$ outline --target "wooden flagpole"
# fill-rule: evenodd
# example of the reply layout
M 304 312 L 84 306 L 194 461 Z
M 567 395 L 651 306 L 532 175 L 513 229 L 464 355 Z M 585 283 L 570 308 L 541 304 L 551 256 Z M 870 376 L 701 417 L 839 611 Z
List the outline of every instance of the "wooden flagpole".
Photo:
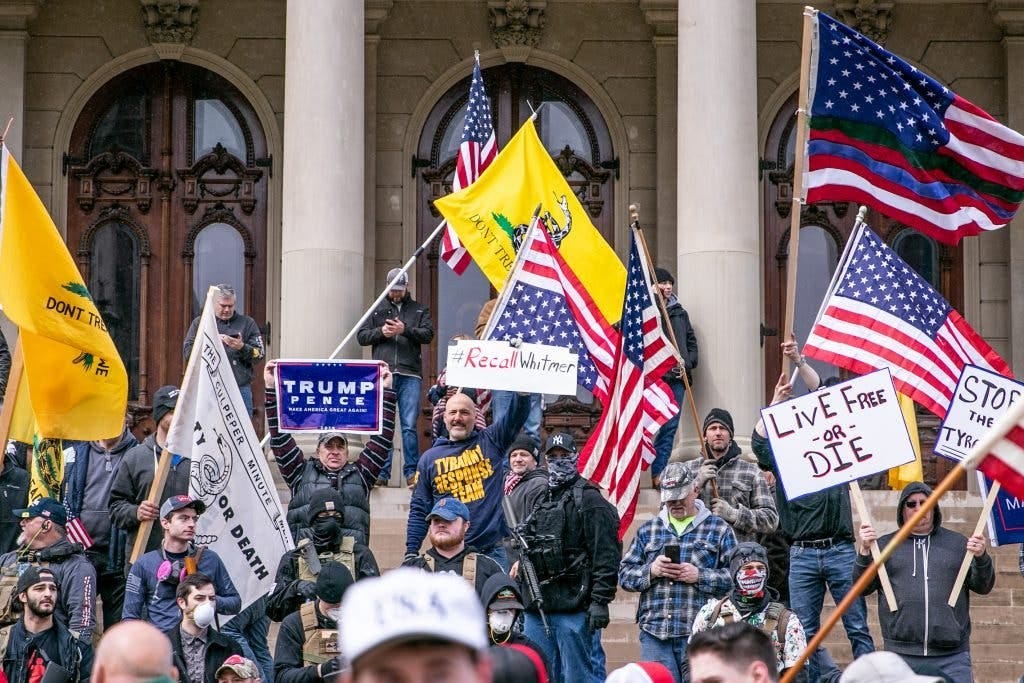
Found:
M 794 160 L 794 173 L 792 187 L 792 196 L 791 219 L 787 264 L 787 278 L 784 325 L 780 333 L 783 340 L 794 331 L 794 320 L 797 274 L 799 255 L 799 233 L 801 228 L 804 161 L 806 152 L 807 136 L 807 111 L 809 94 L 811 38 L 816 10 L 805 5 L 804 14 L 796 131 L 797 133 Z M 788 375 L 790 370 L 788 358 L 782 357 L 783 372 Z
M 659 292 L 656 297 L 663 320 L 668 331 L 669 338 L 680 361 L 681 375 L 693 420 L 700 444 L 703 459 L 708 460 L 706 444 L 701 431 L 701 425 L 684 363 L 682 359 L 681 348 L 670 322 L 664 297 Z M 629 207 L 630 217 L 630 226 L 642 246 L 649 272 L 653 275 L 654 267 L 646 241 L 639 220 L 638 206 L 632 203 Z M 717 482 L 710 480 L 712 488 L 712 496 L 718 498 Z
M 11 365 L 3 401 L 3 406 L 0 412 L 0 447 L 6 449 L 10 433 L 10 429 L 14 411 L 16 399 L 23 373 L 23 352 L 21 346 L 20 334 L 15 343 L 11 359 Z M 2 472 L 5 465 L 5 457 L 0 457 L 0 472 Z
M 853 585 L 815 635 L 808 643 L 806 648 L 792 667 L 787 670 L 781 679 L 781 683 L 792 683 L 811 655 L 815 652 L 848 609 L 861 595 L 876 575 L 879 569 L 895 550 L 900 545 L 911 535 L 913 529 L 926 515 L 931 513 L 940 498 L 951 489 L 959 477 L 966 472 L 966 467 L 960 461 L 937 486 L 933 492 L 917 509 L 915 513 L 905 522 L 871 565 L 867 567 L 860 577 Z
M 953 586 L 947 603 L 950 607 L 954 607 L 958 599 L 963 584 L 966 578 L 974 558 L 974 554 L 967 550 L 959 571 Z M 1001 487 L 1000 483 L 996 480 L 990 488 L 972 536 L 980 535 L 985 527 L 990 513 Z

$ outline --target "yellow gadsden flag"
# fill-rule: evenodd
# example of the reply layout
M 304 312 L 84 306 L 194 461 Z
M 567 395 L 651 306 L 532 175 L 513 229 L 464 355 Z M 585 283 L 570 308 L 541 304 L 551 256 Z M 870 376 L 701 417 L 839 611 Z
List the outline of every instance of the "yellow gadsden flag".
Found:
M 69 252 L 45 208 L 5 145 L 0 163 L 0 307 L 19 330 L 30 402 L 40 433 L 49 438 L 92 440 L 117 436 L 123 429 L 127 397 L 127 373 L 117 350 Z
M 888 483 L 891 489 L 900 491 L 908 484 L 915 481 L 923 481 L 923 471 L 920 442 L 913 399 L 899 392 L 898 397 L 900 407 L 904 417 L 916 456 L 915 460 L 904 465 L 892 468 L 888 472 Z
M 528 120 L 478 179 L 466 188 L 436 200 L 435 204 L 488 279 L 500 291 L 514 262 L 518 248 L 525 239 L 534 210 L 541 203 L 541 216 L 562 256 L 608 320 L 614 322 L 620 319 L 625 286 L 625 269 L 619 258 L 590 221 L 589 217 L 539 139 L 532 120 Z

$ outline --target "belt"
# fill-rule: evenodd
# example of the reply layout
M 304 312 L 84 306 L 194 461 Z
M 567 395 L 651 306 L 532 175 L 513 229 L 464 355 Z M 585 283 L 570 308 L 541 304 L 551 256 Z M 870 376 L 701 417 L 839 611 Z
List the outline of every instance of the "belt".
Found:
M 838 543 L 834 539 L 826 538 L 827 539 L 804 540 L 799 540 L 793 541 L 792 545 L 797 547 L 823 549 L 831 547 Z

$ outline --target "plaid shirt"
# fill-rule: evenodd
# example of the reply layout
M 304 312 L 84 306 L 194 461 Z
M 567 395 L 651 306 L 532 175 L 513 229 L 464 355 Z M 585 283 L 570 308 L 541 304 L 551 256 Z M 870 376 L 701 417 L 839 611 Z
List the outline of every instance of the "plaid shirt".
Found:
M 728 523 L 713 514 L 698 500 L 697 504 L 698 512 L 693 522 L 681 535 L 677 535 L 669 522 L 667 509 L 663 508 L 658 515 L 641 526 L 619 568 L 619 581 L 624 590 L 641 593 L 637 611 L 637 620 L 642 630 L 661 640 L 688 637 L 694 618 L 700 609 L 708 600 L 726 595 L 732 588 L 728 559 L 729 553 L 736 544 L 736 538 Z M 650 566 L 660 554 L 666 543 L 679 543 L 681 562 L 690 562 L 698 567 L 698 580 L 694 585 L 657 577 L 651 579 Z
M 778 527 L 779 517 L 773 495 L 760 469 L 737 454 L 727 461 L 718 471 L 716 480 L 719 497 L 737 509 L 738 517 L 731 525 L 739 542 L 748 541 L 757 541 L 758 534 L 775 531 Z M 712 505 L 711 485 L 706 485 L 698 496 L 710 509 Z M 703 460 L 698 458 L 685 463 L 685 467 L 696 477 Z M 729 448 L 739 450 L 734 442 Z

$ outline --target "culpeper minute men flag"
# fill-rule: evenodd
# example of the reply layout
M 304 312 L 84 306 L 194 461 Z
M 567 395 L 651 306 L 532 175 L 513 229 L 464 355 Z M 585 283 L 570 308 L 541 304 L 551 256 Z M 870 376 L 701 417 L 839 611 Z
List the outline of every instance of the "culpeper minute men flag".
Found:
M 855 230 L 820 316 L 804 347 L 805 355 L 861 374 L 888 367 L 897 390 L 909 396 L 939 417 L 945 416 L 964 365 L 970 363 L 1012 377 L 1006 363 L 948 302 L 862 222 Z
M 1000 228 L 1011 221 L 1024 197 L 1024 136 L 996 122 L 989 114 L 866 37 L 825 14 L 816 11 L 812 35 L 810 85 L 808 96 L 809 133 L 803 184 L 807 202 L 852 201 L 865 204 L 943 242 L 956 245 L 961 238 Z

